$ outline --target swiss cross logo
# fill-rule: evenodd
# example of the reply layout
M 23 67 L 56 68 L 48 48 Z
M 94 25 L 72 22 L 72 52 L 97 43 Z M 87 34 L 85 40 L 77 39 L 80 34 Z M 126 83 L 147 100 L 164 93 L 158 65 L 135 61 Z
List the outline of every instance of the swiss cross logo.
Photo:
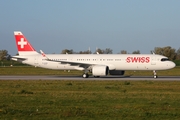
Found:
M 22 39 L 18 42 L 18 46 L 19 45 L 22 47 L 20 48 L 24 48 L 25 45 L 27 45 L 27 41 L 24 41 L 24 38 L 20 38 Z

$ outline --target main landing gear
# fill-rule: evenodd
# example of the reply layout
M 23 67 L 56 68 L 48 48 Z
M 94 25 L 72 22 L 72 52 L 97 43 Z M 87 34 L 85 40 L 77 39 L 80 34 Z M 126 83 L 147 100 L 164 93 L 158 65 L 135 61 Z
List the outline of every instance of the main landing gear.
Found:
M 154 75 L 154 79 L 158 78 L 156 71 L 155 70 L 153 71 Z
M 86 68 L 82 76 L 84 78 L 88 78 L 89 76 L 88 72 L 90 71 L 87 69 Z
M 88 78 L 89 76 L 89 74 L 87 73 L 85 73 L 81 76 L 84 78 Z M 99 78 L 101 76 L 94 76 L 94 78 Z
M 87 73 L 85 73 L 81 76 L 84 78 L 88 78 L 89 76 L 89 74 Z

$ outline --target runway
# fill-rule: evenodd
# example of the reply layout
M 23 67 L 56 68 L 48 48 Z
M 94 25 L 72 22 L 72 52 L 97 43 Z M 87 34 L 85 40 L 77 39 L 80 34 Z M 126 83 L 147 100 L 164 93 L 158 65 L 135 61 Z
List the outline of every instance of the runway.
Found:
M 88 78 L 83 78 L 80 76 L 47 76 L 49 75 L 39 76 L 29 75 L 27 76 L 0 76 L 0 80 L 120 80 L 118 81 L 127 80 L 132 80 L 136 81 L 141 80 L 147 80 L 164 81 L 180 81 L 180 76 L 159 76 L 159 77 L 155 79 L 151 76 L 110 76 L 95 78 L 92 76 L 91 76 Z

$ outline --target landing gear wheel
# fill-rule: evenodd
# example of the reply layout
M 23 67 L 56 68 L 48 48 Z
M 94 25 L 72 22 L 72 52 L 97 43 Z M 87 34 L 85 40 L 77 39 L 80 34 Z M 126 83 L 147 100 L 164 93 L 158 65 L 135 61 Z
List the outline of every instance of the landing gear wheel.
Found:
M 157 74 L 156 76 L 155 74 L 154 79 L 158 78 Z
M 153 71 L 154 75 L 154 79 L 158 78 L 156 71 L 155 70 Z
M 84 78 L 88 78 L 90 76 L 86 73 L 85 73 L 81 76 Z

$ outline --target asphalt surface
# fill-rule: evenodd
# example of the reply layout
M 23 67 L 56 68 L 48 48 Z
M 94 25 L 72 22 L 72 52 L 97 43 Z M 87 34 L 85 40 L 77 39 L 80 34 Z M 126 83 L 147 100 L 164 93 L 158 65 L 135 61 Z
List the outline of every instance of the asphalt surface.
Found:
M 165 81 L 180 81 L 180 76 L 159 76 L 158 78 L 154 79 L 153 76 L 110 76 L 95 78 L 92 76 L 91 76 L 88 78 L 83 78 L 80 76 L 47 76 L 49 75 L 39 76 L 29 75 L 27 76 L 0 76 L 0 80 L 121 80 L 119 81 L 124 80 L 136 80 L 134 81 L 143 80 L 151 80 L 160 81 L 158 80 Z

